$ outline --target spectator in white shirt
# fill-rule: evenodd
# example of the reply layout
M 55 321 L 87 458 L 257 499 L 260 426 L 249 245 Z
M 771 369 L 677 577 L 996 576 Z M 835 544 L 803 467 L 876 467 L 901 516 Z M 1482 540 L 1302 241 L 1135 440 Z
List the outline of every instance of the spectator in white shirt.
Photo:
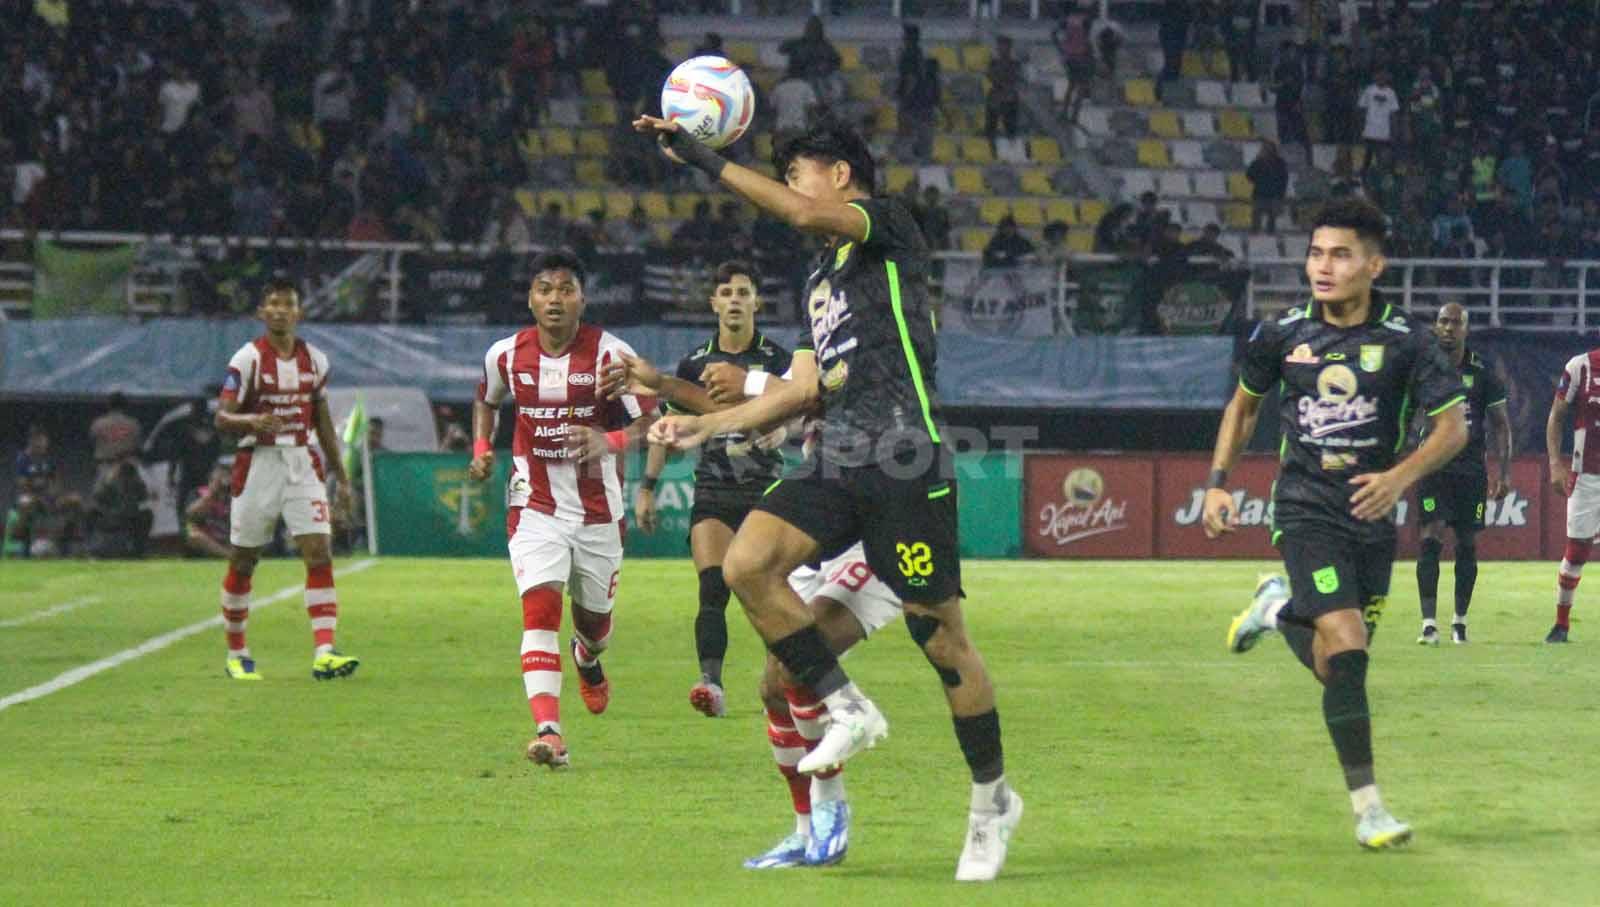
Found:
M 186 66 L 178 63 L 173 73 L 160 87 L 158 99 L 162 109 L 161 131 L 170 135 L 180 131 L 186 123 L 192 109 L 200 100 L 201 90 Z
M 774 131 L 779 137 L 806 131 L 811 111 L 818 104 L 818 96 L 810 83 L 791 69 L 784 79 L 774 86 L 770 96 L 775 112 Z
M 1358 105 L 1365 115 L 1365 122 L 1362 135 L 1366 150 L 1361 173 L 1365 176 L 1379 150 L 1391 148 L 1393 141 L 1393 116 L 1401 108 L 1397 93 L 1390 83 L 1390 73 L 1380 69 L 1376 74 L 1374 83 L 1368 85 L 1361 94 Z

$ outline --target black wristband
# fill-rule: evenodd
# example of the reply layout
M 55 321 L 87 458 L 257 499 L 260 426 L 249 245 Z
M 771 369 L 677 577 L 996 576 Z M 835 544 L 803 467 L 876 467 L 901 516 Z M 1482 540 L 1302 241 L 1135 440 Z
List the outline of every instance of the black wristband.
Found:
M 1221 469 L 1212 469 L 1208 475 L 1207 484 L 1207 489 L 1219 489 L 1226 490 L 1227 476 L 1227 470 Z
M 656 489 L 658 482 L 658 477 L 648 476 L 643 476 L 640 481 L 639 486 L 641 490 L 652 491 Z
M 662 146 L 670 150 L 687 164 L 703 171 L 714 179 L 719 179 L 728 162 L 717 153 L 685 132 L 681 129 L 659 133 L 658 141 Z

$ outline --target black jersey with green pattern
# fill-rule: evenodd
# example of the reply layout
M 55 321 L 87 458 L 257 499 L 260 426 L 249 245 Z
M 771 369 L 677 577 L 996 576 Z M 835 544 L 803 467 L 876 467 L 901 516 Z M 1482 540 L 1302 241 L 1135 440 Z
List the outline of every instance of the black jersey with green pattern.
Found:
M 912 213 L 896 199 L 872 198 L 850 202 L 868 218 L 867 235 L 861 242 L 839 240 L 823 251 L 807 282 L 805 296 L 824 408 L 818 449 L 822 459 L 848 467 L 886 461 L 909 447 L 929 447 L 940 442 L 935 385 L 936 351 L 935 327 L 927 290 L 929 262 L 928 246 Z
M 1453 475 L 1477 475 L 1486 472 L 1486 433 L 1489 408 L 1507 405 L 1507 394 L 1504 386 L 1488 363 L 1477 353 L 1468 348 L 1458 371 L 1466 391 L 1465 410 L 1469 437 L 1464 448 L 1438 471 Z M 1428 425 L 1424 422 L 1419 436 L 1425 437 Z
M 1374 292 L 1368 321 L 1346 328 L 1327 323 L 1318 303 L 1291 310 L 1279 320 L 1259 322 L 1247 345 L 1239 382 L 1245 393 L 1260 397 L 1279 384 L 1281 433 L 1280 468 L 1274 491 L 1274 529 L 1289 531 L 1333 532 L 1362 541 L 1378 541 L 1394 537 L 1393 519 L 1364 522 L 1352 517 L 1350 499 L 1358 487 L 1349 482 L 1354 476 L 1388 470 L 1395 462 L 1413 412 L 1435 415 L 1464 401 L 1463 383 L 1426 325 L 1389 306 Z
M 741 432 L 731 432 L 710 438 L 701 450 L 695 473 L 696 484 L 724 484 L 769 483 L 781 474 L 784 464 L 781 450 L 764 450 L 754 445 L 754 436 Z M 718 343 L 718 335 L 714 333 L 708 342 L 680 360 L 676 374 L 680 379 L 698 384 L 706 367 L 714 363 L 730 363 L 748 371 L 764 371 L 776 377 L 782 376 L 790 367 L 791 353 L 758 331 L 749 346 L 738 352 L 723 350 Z M 669 410 L 677 411 L 669 404 Z

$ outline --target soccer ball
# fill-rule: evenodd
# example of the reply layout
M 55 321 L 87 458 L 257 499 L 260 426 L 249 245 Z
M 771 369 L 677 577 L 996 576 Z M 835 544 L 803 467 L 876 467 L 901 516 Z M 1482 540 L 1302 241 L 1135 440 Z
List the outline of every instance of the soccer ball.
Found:
M 740 138 L 749 126 L 754 113 L 754 97 L 749 79 L 737 65 L 723 57 L 707 55 L 692 58 L 681 63 L 671 72 L 663 86 L 661 99 L 664 118 L 680 122 L 682 128 L 699 141 L 714 149 L 726 147 Z

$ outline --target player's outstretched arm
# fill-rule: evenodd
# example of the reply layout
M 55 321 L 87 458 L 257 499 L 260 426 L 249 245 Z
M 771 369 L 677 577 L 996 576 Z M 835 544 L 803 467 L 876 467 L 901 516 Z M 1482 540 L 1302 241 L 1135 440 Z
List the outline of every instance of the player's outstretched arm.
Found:
M 492 474 L 495 456 L 492 445 L 492 441 L 495 429 L 496 409 L 490 406 L 483 399 L 474 400 L 472 421 L 473 427 L 473 456 L 468 468 L 468 477 L 475 481 L 484 481 Z
M 640 396 L 654 396 L 680 409 L 696 413 L 707 412 L 720 408 L 702 388 L 692 382 L 661 373 L 648 359 L 632 354 L 626 354 L 602 367 L 601 378 L 601 396 L 605 399 L 615 399 L 625 394 Z
M 1459 398 L 1452 404 L 1432 415 L 1429 433 L 1417 450 L 1386 471 L 1379 473 L 1367 473 L 1353 477 L 1350 482 L 1358 487 L 1351 499 L 1351 512 L 1357 519 L 1371 521 L 1387 517 L 1399 500 L 1416 481 L 1440 468 L 1464 448 L 1468 436 L 1463 405 Z
M 1225 486 L 1227 475 L 1236 463 L 1245 445 L 1253 434 L 1260 415 L 1261 397 L 1251 394 L 1241 386 L 1235 389 L 1234 395 L 1224 410 L 1213 455 L 1211 471 L 1204 499 L 1202 522 L 1204 530 L 1209 538 L 1216 538 L 1223 534 L 1234 531 L 1238 524 L 1238 515 L 1232 510 L 1232 499 Z
M 764 389 L 762 394 L 733 407 L 698 416 L 668 416 L 659 421 L 651 432 L 650 441 L 676 449 L 685 449 L 697 446 L 713 435 L 729 432 L 759 433 L 767 427 L 780 424 L 811 410 L 820 395 L 814 358 L 797 355 L 792 361 L 790 379 L 773 382 L 776 386 Z
M 224 433 L 242 435 L 261 433 L 273 434 L 281 431 L 284 426 L 283 420 L 274 413 L 264 413 L 256 414 L 239 412 L 240 405 L 237 399 L 223 399 L 220 403 L 214 422 L 217 429 Z
M 1562 435 L 1568 423 L 1568 414 L 1569 404 L 1563 397 L 1557 396 L 1553 402 L 1547 420 L 1545 430 L 1545 440 L 1551 483 L 1556 490 L 1564 495 L 1569 481 L 1569 471 L 1567 463 L 1562 455 Z
M 855 207 L 815 200 L 790 189 L 785 184 L 727 160 L 680 129 L 678 122 L 642 115 L 632 123 L 636 131 L 657 134 L 658 140 L 669 159 L 696 167 L 764 210 L 803 231 L 833 235 L 857 242 L 866 240 L 869 225 L 866 215 Z
M 1489 426 L 1494 434 L 1499 466 L 1497 475 L 1491 482 L 1489 493 L 1491 499 L 1501 500 L 1510 492 L 1510 468 L 1514 453 L 1514 440 L 1508 413 L 1508 407 L 1504 400 L 1489 406 L 1488 410 L 1490 417 Z

